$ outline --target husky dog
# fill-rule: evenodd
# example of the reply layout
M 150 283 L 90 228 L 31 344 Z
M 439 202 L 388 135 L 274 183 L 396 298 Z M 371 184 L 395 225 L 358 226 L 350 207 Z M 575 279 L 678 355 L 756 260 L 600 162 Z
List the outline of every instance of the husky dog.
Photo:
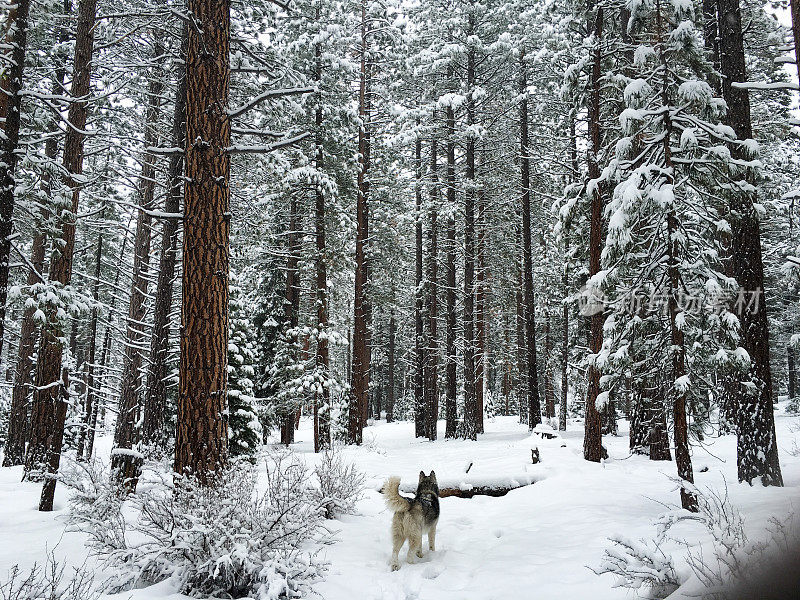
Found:
M 431 471 L 428 477 L 420 470 L 418 487 L 414 498 L 410 499 L 399 494 L 400 477 L 390 477 L 382 489 L 387 505 L 394 514 L 391 527 L 392 543 L 392 552 L 391 567 L 393 571 L 400 568 L 398 554 L 405 541 L 409 541 L 407 563 L 414 564 L 414 556 L 422 558 L 422 536 L 427 533 L 430 551 L 435 551 L 436 528 L 440 512 L 438 497 L 439 492 L 435 472 Z

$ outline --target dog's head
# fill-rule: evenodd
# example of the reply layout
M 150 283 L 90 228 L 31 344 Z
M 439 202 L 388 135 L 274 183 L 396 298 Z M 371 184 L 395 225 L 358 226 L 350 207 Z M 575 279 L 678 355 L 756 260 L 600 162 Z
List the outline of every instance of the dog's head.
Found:
M 424 471 L 420 471 L 417 492 L 418 495 L 425 492 L 433 493 L 434 495 L 438 496 L 439 490 L 435 472 L 432 470 L 429 475 L 425 475 Z

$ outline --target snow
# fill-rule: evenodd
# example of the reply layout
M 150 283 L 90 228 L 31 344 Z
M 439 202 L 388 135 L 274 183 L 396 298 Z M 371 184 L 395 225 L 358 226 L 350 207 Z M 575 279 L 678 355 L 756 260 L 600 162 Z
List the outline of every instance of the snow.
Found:
M 355 514 L 332 521 L 335 543 L 321 547 L 320 557 L 330 562 L 328 576 L 314 588 L 326 600 L 374 599 L 379 600 L 484 600 L 508 598 L 623 600 L 632 597 L 610 575 L 596 576 L 590 568 L 599 569 L 605 549 L 614 547 L 608 538 L 627 539 L 637 546 L 654 535 L 656 523 L 678 499 L 674 483 L 675 463 L 655 463 L 642 456 L 628 456 L 627 422 L 620 422 L 620 436 L 603 438 L 610 457 L 598 465 L 582 459 L 583 425 L 571 422 L 566 432 L 555 432 L 543 425 L 537 431 L 558 434 L 554 440 L 532 433 L 513 416 L 486 420 L 486 431 L 477 442 L 444 439 L 444 423 L 440 421 L 438 442 L 413 438 L 414 423 L 377 421 L 364 430 L 364 446 L 343 448 L 343 460 L 355 463 L 366 475 L 366 490 Z M 799 441 L 798 417 L 786 415 L 781 408 L 775 417 L 785 488 L 768 488 L 736 484 L 736 437 L 707 438 L 702 446 L 693 446 L 693 462 L 708 467 L 708 472 L 695 472 L 698 489 L 727 487 L 732 503 L 742 511 L 748 536 L 754 541 L 768 538 L 765 528 L 771 516 L 787 517 L 800 492 L 800 458 L 788 452 Z M 63 531 L 68 497 L 64 486 L 58 486 L 54 513 L 37 513 L 40 485 L 20 482 L 21 470 L 17 467 L 0 469 L 0 573 L 5 574 L 14 563 L 24 568 L 44 559 L 46 547 L 75 567 L 84 563 L 83 534 Z M 435 470 L 440 484 L 468 489 L 476 484 L 523 485 L 502 497 L 442 498 L 436 552 L 429 552 L 413 566 L 403 562 L 398 572 L 389 571 L 391 516 L 377 490 L 390 474 L 402 477 L 402 489 L 413 490 L 420 470 Z M 103 599 L 185 600 L 167 582 Z M 320 458 L 313 453 L 311 423 L 303 418 L 293 450 L 312 467 Z M 705 529 L 698 523 L 686 522 L 675 527 L 690 545 L 711 541 Z M 688 578 L 683 545 L 676 542 L 665 546 L 683 580 Z M 98 438 L 98 452 L 107 458 L 111 447 L 111 436 Z M 531 465 L 530 449 L 539 447 L 541 464 Z M 690 589 L 681 587 L 670 599 L 689 598 Z M 100 568 L 89 557 L 87 567 Z

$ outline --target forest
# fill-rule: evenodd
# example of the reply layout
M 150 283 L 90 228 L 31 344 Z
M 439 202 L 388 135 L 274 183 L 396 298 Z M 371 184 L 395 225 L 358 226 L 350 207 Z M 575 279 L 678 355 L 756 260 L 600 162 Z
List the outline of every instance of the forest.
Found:
M 521 598 L 537 588 L 543 598 L 711 598 L 746 598 L 776 552 L 786 558 L 800 549 L 800 522 L 792 517 L 800 484 L 800 0 L 0 0 L 0 547 L 1 600 L 244 598 Z M 391 508 L 386 479 L 398 474 L 407 502 L 435 467 L 439 535 L 396 573 L 389 569 Z

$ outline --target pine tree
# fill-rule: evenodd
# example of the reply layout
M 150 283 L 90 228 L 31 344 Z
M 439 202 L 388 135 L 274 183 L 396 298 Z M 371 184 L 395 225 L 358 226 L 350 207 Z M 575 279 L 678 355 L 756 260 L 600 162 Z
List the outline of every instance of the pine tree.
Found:
M 253 335 L 254 327 L 249 317 L 249 307 L 242 295 L 242 291 L 237 284 L 236 277 L 232 274 L 229 287 L 229 318 L 230 330 L 228 342 L 228 409 L 228 444 L 229 452 L 232 457 L 244 457 L 253 462 L 262 443 L 263 433 L 258 414 L 254 383 L 255 375 L 255 366 L 258 361 L 256 343 Z

